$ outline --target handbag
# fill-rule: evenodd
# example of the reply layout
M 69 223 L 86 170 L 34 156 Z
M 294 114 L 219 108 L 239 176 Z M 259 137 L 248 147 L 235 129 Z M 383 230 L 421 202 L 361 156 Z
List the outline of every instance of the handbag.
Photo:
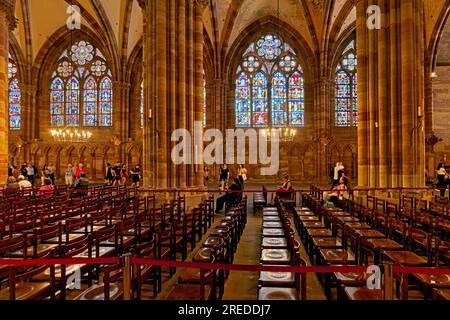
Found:
M 247 181 L 247 177 L 245 173 L 241 175 L 243 176 L 242 177 L 244 181 Z

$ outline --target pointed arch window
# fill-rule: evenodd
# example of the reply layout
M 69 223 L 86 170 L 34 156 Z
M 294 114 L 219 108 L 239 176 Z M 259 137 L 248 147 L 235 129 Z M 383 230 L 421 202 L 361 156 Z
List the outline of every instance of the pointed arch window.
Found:
M 21 130 L 21 91 L 17 74 L 17 67 L 10 54 L 8 53 L 9 58 L 8 65 L 8 100 L 9 130 Z
M 206 84 L 206 78 L 204 70 L 203 71 L 203 127 L 206 128 L 206 111 L 207 101 Z
M 235 101 L 236 127 L 258 127 L 262 128 L 270 126 L 277 127 L 301 127 L 305 126 L 304 117 L 304 79 L 302 70 L 295 51 L 276 34 L 269 33 L 264 35 L 249 46 L 242 57 L 241 62 L 237 69 L 235 83 Z
M 57 65 L 52 75 L 50 90 L 50 122 L 52 127 L 77 127 L 81 126 L 88 127 L 112 127 L 113 102 L 112 73 L 102 52 L 87 41 L 82 40 L 74 43 L 62 53 L 58 60 Z
M 343 52 L 341 59 L 336 68 L 335 85 L 335 125 L 338 127 L 358 127 L 357 94 L 357 58 L 355 42 L 353 39 Z
M 142 80 L 140 87 L 140 104 L 139 108 L 140 112 L 140 127 L 143 128 L 144 126 L 144 105 L 143 107 L 144 101 L 144 93 L 143 82 Z

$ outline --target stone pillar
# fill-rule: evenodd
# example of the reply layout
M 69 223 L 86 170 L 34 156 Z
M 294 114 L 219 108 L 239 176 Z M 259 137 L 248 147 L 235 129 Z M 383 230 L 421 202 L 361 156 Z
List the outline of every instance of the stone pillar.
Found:
M 203 41 L 204 43 L 203 34 L 203 12 L 209 1 L 204 1 L 198 0 L 195 2 L 194 13 L 194 19 L 195 23 L 194 28 L 194 80 L 195 78 L 194 87 L 195 100 L 194 117 L 195 121 L 203 123 L 203 64 Z M 194 181 L 194 186 L 202 186 L 203 182 L 202 165 L 199 164 L 203 162 L 203 155 L 202 157 L 203 144 L 194 147 L 194 151 L 195 154 L 193 159 L 195 159 L 196 163 L 194 172 L 195 176 Z M 196 127 L 200 130 L 199 135 L 203 136 L 203 125 Z
M 143 39 L 144 55 L 144 115 L 146 122 L 144 126 L 143 151 L 144 161 L 144 186 L 161 188 L 174 187 L 197 186 L 202 184 L 201 172 L 195 172 L 195 166 L 191 164 L 176 166 L 171 159 L 171 149 L 176 144 L 171 142 L 171 135 L 174 130 L 181 128 L 187 129 L 193 137 L 194 131 L 194 121 L 203 119 L 203 22 L 202 15 L 207 1 L 164 0 L 139 0 L 140 5 L 143 9 L 144 23 L 144 35 Z M 192 162 L 194 159 L 194 149 L 192 140 L 190 153 Z M 152 109 L 152 118 L 148 118 Z
M 186 102 L 187 104 L 186 95 L 187 82 L 186 79 L 186 69 L 187 61 L 186 63 L 187 55 L 186 44 L 187 40 L 186 25 L 186 0 L 178 0 L 177 3 L 178 10 L 177 21 L 177 44 L 178 56 L 177 69 L 183 72 L 178 72 L 178 84 L 177 88 L 178 98 L 177 104 L 178 108 L 178 113 L 177 117 L 178 121 L 178 127 L 182 129 L 187 129 L 186 115 Z M 178 175 L 178 186 L 184 189 L 187 185 L 186 173 L 187 175 L 187 168 L 186 164 L 182 164 L 177 167 Z
M 360 118 L 358 137 L 359 186 L 384 188 L 389 187 L 420 187 L 424 185 L 424 135 L 419 116 L 419 109 L 423 115 L 424 97 L 424 27 L 422 22 L 423 16 L 423 0 L 388 1 L 380 0 L 369 3 L 379 5 L 382 12 L 381 29 L 368 29 L 366 22 L 366 9 L 369 4 L 367 0 L 358 0 L 357 5 L 358 86 L 359 92 L 358 106 Z M 388 67 L 390 75 L 388 79 Z
M 16 21 L 14 17 L 15 9 L 15 0 L 2 0 L 0 3 L 0 183 L 2 184 L 6 183 L 8 172 L 8 163 L 9 149 L 8 136 L 9 132 L 8 105 L 8 62 L 9 40 L 9 31 L 14 29 Z

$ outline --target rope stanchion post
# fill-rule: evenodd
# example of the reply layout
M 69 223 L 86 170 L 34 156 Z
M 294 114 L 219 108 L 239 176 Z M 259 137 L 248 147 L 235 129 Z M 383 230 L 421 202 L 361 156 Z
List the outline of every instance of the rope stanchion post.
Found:
M 383 265 L 384 285 L 384 300 L 391 301 L 393 300 L 394 285 L 393 266 L 391 263 L 388 263 Z
M 131 293 L 132 275 L 132 271 L 131 254 L 127 254 L 123 256 L 122 255 L 123 273 L 123 282 L 124 296 L 124 300 L 131 300 Z

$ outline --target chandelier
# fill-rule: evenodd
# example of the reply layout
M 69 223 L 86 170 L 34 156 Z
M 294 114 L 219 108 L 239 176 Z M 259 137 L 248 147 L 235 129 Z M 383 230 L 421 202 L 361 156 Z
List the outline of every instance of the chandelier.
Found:
M 92 133 L 87 131 L 82 131 L 66 129 L 60 129 L 58 130 L 51 130 L 51 134 L 55 142 L 60 142 L 81 143 L 88 142 L 90 141 L 92 137 Z
M 286 142 L 292 142 L 297 134 L 297 129 L 288 127 L 284 128 L 270 128 L 260 129 L 260 133 L 261 133 L 263 137 L 267 138 L 268 140 L 275 139 L 278 137 L 279 141 Z

